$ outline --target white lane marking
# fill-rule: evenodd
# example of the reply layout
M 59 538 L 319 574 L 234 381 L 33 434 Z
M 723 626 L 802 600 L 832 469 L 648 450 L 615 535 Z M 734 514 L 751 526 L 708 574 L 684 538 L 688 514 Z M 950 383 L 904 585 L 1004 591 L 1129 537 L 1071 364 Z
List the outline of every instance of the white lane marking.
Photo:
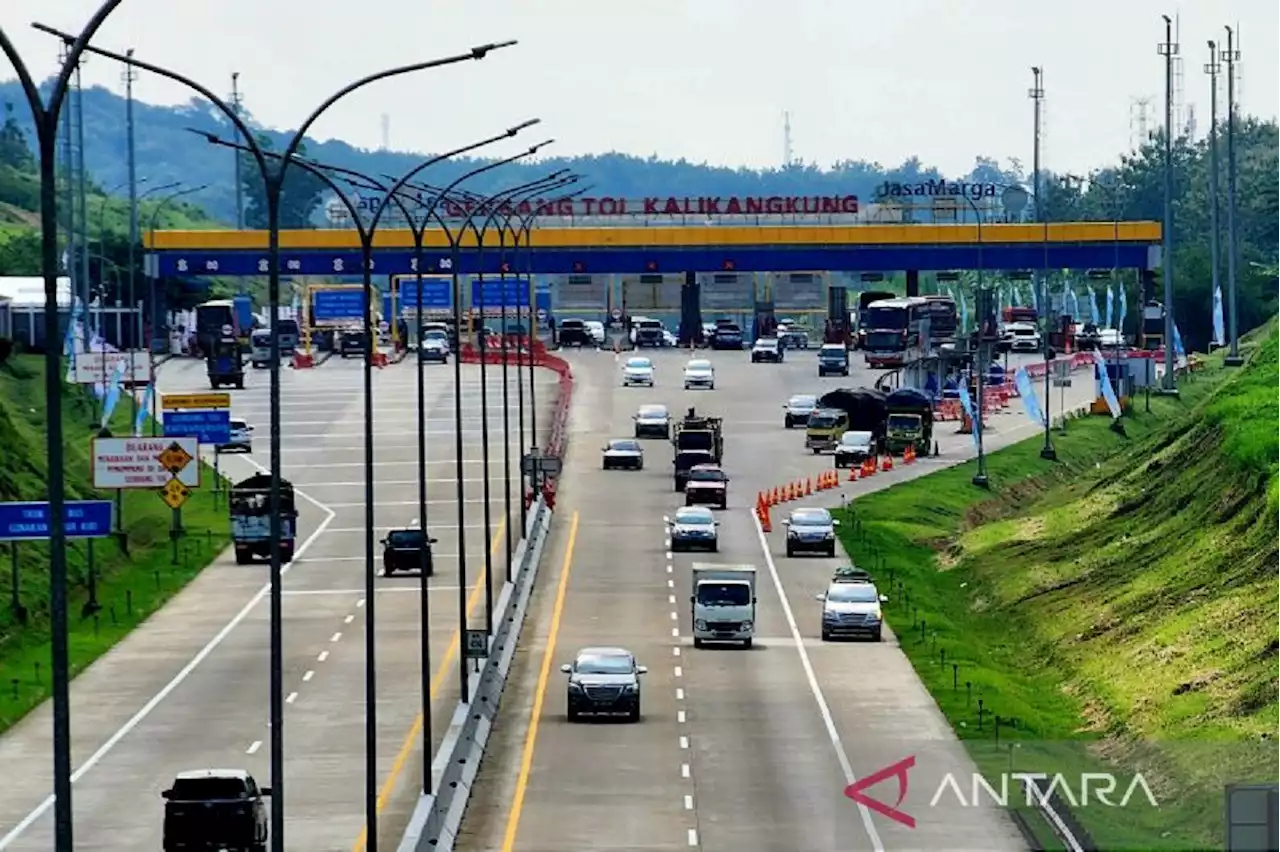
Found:
M 328 534 L 346 534 L 365 533 L 365 527 L 329 527 Z M 439 523 L 431 522 L 430 526 L 432 530 L 456 530 L 459 526 L 455 523 Z M 485 528 L 483 523 L 465 524 L 464 529 L 470 530 Z M 364 487 L 364 477 L 358 480 L 346 484 Z M 409 526 L 416 525 L 418 519 L 416 517 L 409 520 Z M 377 484 L 386 484 L 385 480 L 378 478 Z
M 679 657 L 681 654 L 681 650 L 679 646 L 672 647 L 673 656 Z
M 668 578 L 667 583 L 668 588 L 674 588 L 674 581 L 673 579 L 669 579 Z
M 690 778 L 691 774 L 690 766 L 686 763 L 681 763 L 681 776 L 684 778 Z
M 364 607 L 366 602 L 364 598 L 357 599 L 356 606 L 358 609 Z M 411 587 L 405 587 L 408 588 L 413 588 Z
M 672 637 L 677 639 L 679 636 L 679 631 L 678 627 L 674 627 L 671 629 Z
M 681 736 L 679 739 L 681 749 L 686 751 L 689 747 L 689 740 L 687 736 Z
M 693 796 L 686 794 L 684 797 L 684 804 L 686 810 L 692 810 L 694 802 L 693 800 Z
M 303 682 L 309 682 L 313 678 L 315 673 L 314 670 L 309 670 L 304 673 L 303 678 L 302 677 Z
M 685 695 L 684 694 L 684 690 L 681 688 L 676 688 L 676 700 L 684 700 Z
M 258 740 L 254 740 L 249 746 L 246 750 L 246 754 L 251 755 L 255 753 L 260 749 L 262 745 L 262 741 Z
M 248 616 L 269 593 L 272 585 L 268 582 L 208 641 L 183 668 L 113 734 L 71 775 L 71 783 L 75 784 L 153 712 L 157 706 L 188 678 L 191 674 Z M 8 848 L 54 805 L 54 796 L 50 794 L 5 835 L 0 838 L 0 851 Z M 295 558 L 300 557 L 326 530 L 336 515 L 329 507 L 315 500 L 303 492 L 295 489 L 295 494 L 319 508 L 326 514 L 317 527 L 295 550 Z M 290 564 L 281 565 L 281 576 L 289 570 Z M 264 468 L 251 460 L 246 461 L 265 473 Z
M 670 523 L 670 517 L 665 515 L 663 517 L 663 523 L 665 524 Z
M 287 704 L 291 704 L 295 702 L 299 694 L 295 691 L 290 693 L 286 698 L 285 701 Z
M 353 614 L 348 614 L 344 619 L 344 624 L 349 624 L 353 622 L 355 617 Z
M 688 845 L 695 848 L 698 844 L 698 837 L 697 830 L 692 828 L 688 830 Z
M 665 554 L 668 561 L 673 560 L 673 552 L 669 550 Z M 669 540 L 665 543 L 669 548 L 670 544 Z
M 686 722 L 686 711 L 682 710 L 677 710 L 677 719 L 678 723 L 683 724 Z
M 683 673 L 681 666 L 674 666 L 674 676 L 678 678 L 682 677 Z
M 673 606 L 676 602 L 675 597 L 674 595 L 670 595 L 669 594 L 668 599 L 669 604 L 673 604 Z
M 674 621 L 678 620 L 678 613 L 674 611 L 673 610 L 670 614 L 670 619 Z
M 666 572 L 669 573 L 673 573 L 673 566 L 671 565 L 667 565 L 666 568 Z
M 319 653 L 317 657 L 317 661 L 322 663 L 326 661 L 329 655 L 329 651 L 326 650 Z
M 335 643 L 339 641 L 342 636 L 342 632 L 335 632 L 331 637 L 330 642 Z
M 789 601 L 779 575 L 764 532 L 757 517 L 752 514 L 763 556 L 777 593 L 811 691 L 817 705 L 828 735 L 848 784 L 853 784 L 857 780 L 837 730 L 829 707 L 818 681 Z M 866 806 L 857 802 L 867 834 L 875 852 L 885 851 Z

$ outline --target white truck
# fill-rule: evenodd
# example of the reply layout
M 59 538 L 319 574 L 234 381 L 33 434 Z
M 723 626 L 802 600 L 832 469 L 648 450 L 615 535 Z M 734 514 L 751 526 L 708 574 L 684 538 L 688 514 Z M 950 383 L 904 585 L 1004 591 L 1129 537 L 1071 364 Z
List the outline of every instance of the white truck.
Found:
M 752 566 L 729 566 L 695 563 L 692 567 L 692 594 L 690 598 L 694 633 L 694 647 L 702 647 L 707 641 L 740 643 L 745 648 L 751 648 L 755 634 L 756 606 L 756 569 Z

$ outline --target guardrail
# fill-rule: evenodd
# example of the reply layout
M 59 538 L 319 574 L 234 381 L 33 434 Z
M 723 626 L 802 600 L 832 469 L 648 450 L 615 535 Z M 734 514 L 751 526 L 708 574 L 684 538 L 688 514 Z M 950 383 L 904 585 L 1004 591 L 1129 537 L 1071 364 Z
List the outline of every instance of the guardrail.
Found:
M 453 849 L 498 709 L 522 628 L 554 512 L 556 480 L 546 482 L 540 495 L 531 500 L 523 535 L 513 555 L 513 581 L 504 584 L 494 608 L 494 632 L 489 638 L 487 654 L 478 673 L 469 682 L 469 694 L 459 701 L 431 765 L 435 794 L 420 796 L 398 848 L 398 852 L 448 852 Z M 570 364 L 534 345 L 534 365 L 557 372 L 559 393 L 552 418 L 550 437 L 546 450 L 549 455 L 562 456 L 567 439 L 569 414 L 574 383 Z M 479 363 L 479 353 L 464 346 L 460 354 L 464 362 Z M 502 353 L 485 353 L 485 363 L 502 362 Z M 514 363 L 514 353 L 508 352 L 509 364 Z

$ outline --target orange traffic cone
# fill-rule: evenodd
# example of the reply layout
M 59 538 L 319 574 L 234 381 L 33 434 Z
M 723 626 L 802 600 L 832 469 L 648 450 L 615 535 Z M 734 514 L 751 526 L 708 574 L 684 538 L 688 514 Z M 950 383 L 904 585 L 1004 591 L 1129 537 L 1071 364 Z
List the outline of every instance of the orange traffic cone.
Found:
M 874 459 L 868 458 L 862 464 L 861 474 L 863 477 L 875 475 L 876 471 L 876 464 Z
M 811 496 L 813 493 L 813 485 L 812 478 L 809 478 L 806 482 L 805 496 Z
M 916 455 L 914 445 L 908 445 L 904 451 L 903 460 L 904 464 L 909 464 L 915 462 Z
M 763 532 L 768 533 L 772 532 L 771 520 L 768 509 L 766 507 L 762 512 L 760 519 L 760 522 Z
M 776 486 L 768 493 L 767 500 L 767 504 L 771 507 L 778 504 L 779 500 L 778 490 Z
M 881 471 L 890 471 L 894 467 L 892 455 L 886 455 L 883 459 L 881 466 Z
M 793 498 L 792 487 L 789 483 L 783 487 L 782 496 L 782 502 L 790 502 Z
M 858 477 L 858 468 L 855 466 L 851 466 L 849 472 L 848 481 L 852 482 L 857 481 Z

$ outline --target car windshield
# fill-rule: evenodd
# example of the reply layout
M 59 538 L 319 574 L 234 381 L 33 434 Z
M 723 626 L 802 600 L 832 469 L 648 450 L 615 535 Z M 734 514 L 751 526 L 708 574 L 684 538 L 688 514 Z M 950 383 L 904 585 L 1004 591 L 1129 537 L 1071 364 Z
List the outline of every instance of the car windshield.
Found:
M 890 415 L 887 420 L 887 428 L 894 430 L 902 430 L 913 429 L 919 425 L 919 418 L 911 415 L 895 414 L 897 415 Z
M 705 360 L 695 360 L 688 363 L 686 369 L 695 371 L 702 370 L 709 370 L 713 368 L 710 362 Z
M 173 785 L 174 798 L 181 801 L 202 801 L 224 799 L 238 799 L 247 797 L 246 782 L 238 778 L 222 778 L 213 777 L 207 778 L 177 779 Z
M 829 428 L 836 425 L 839 420 L 838 416 L 834 414 L 821 412 L 818 412 L 811 415 L 807 426 L 821 428 Z
M 392 531 L 388 536 L 388 544 L 394 548 L 417 548 L 421 546 L 423 542 L 423 537 L 420 530 L 414 529 L 412 530 L 400 530 Z
M 697 592 L 697 602 L 705 605 L 720 606 L 743 606 L 750 603 L 750 589 L 744 584 L 724 584 L 711 582 L 699 584 Z
M 889 350 L 893 351 L 905 349 L 905 340 L 901 334 L 895 331 L 885 332 L 873 332 L 867 333 L 865 346 L 869 349 L 876 350 Z
M 690 474 L 691 481 L 708 482 L 719 482 L 724 480 L 725 475 L 722 471 L 713 469 L 706 469 L 702 470 L 693 470 Z
M 270 344 L 271 336 L 269 331 L 263 330 L 261 331 L 255 331 L 251 336 L 252 345 L 257 346 L 269 346 Z
M 642 406 L 638 411 L 638 417 L 645 418 L 651 419 L 668 417 L 668 410 L 663 406 L 654 405 L 650 406 Z
M 789 406 L 795 408 L 811 408 L 816 406 L 817 402 L 817 396 L 801 395 L 791 397 L 788 403 Z
M 871 437 L 870 433 L 862 432 L 851 432 L 842 436 L 841 443 L 846 446 L 857 447 L 866 446 L 871 442 Z M 890 427 L 894 426 L 892 416 L 889 421 Z
M 610 440 L 609 447 L 611 450 L 626 451 L 639 451 L 640 447 L 639 443 L 633 440 L 627 439 Z
M 232 419 L 229 424 L 231 429 L 241 431 L 246 430 L 248 425 L 245 421 Z
M 583 674 L 628 674 L 634 671 L 634 663 L 630 657 L 621 655 L 584 655 L 578 657 L 574 666 L 576 672 Z
M 581 329 L 585 328 L 585 324 L 582 320 L 572 319 L 566 319 L 561 322 L 561 330 L 568 329 Z
M 824 510 L 806 510 L 801 512 L 795 512 L 791 515 L 790 522 L 792 526 L 814 527 L 827 526 L 831 526 L 831 519 L 829 513 Z
M 647 359 L 639 358 L 628 359 L 625 366 L 630 369 L 649 369 L 652 363 Z
M 756 342 L 756 348 L 768 349 L 777 347 L 777 339 L 763 339 Z
M 878 594 L 875 586 L 868 584 L 856 583 L 852 584 L 836 584 L 830 587 L 827 593 L 827 600 L 832 602 L 847 603 L 872 603 L 878 601 Z
M 694 525 L 705 524 L 712 524 L 714 521 L 714 516 L 710 510 L 699 507 L 688 508 L 677 511 L 676 518 L 677 523 Z
M 843 360 L 846 356 L 846 350 L 840 347 L 828 348 L 825 347 L 819 351 L 819 357 L 823 359 L 832 359 Z

